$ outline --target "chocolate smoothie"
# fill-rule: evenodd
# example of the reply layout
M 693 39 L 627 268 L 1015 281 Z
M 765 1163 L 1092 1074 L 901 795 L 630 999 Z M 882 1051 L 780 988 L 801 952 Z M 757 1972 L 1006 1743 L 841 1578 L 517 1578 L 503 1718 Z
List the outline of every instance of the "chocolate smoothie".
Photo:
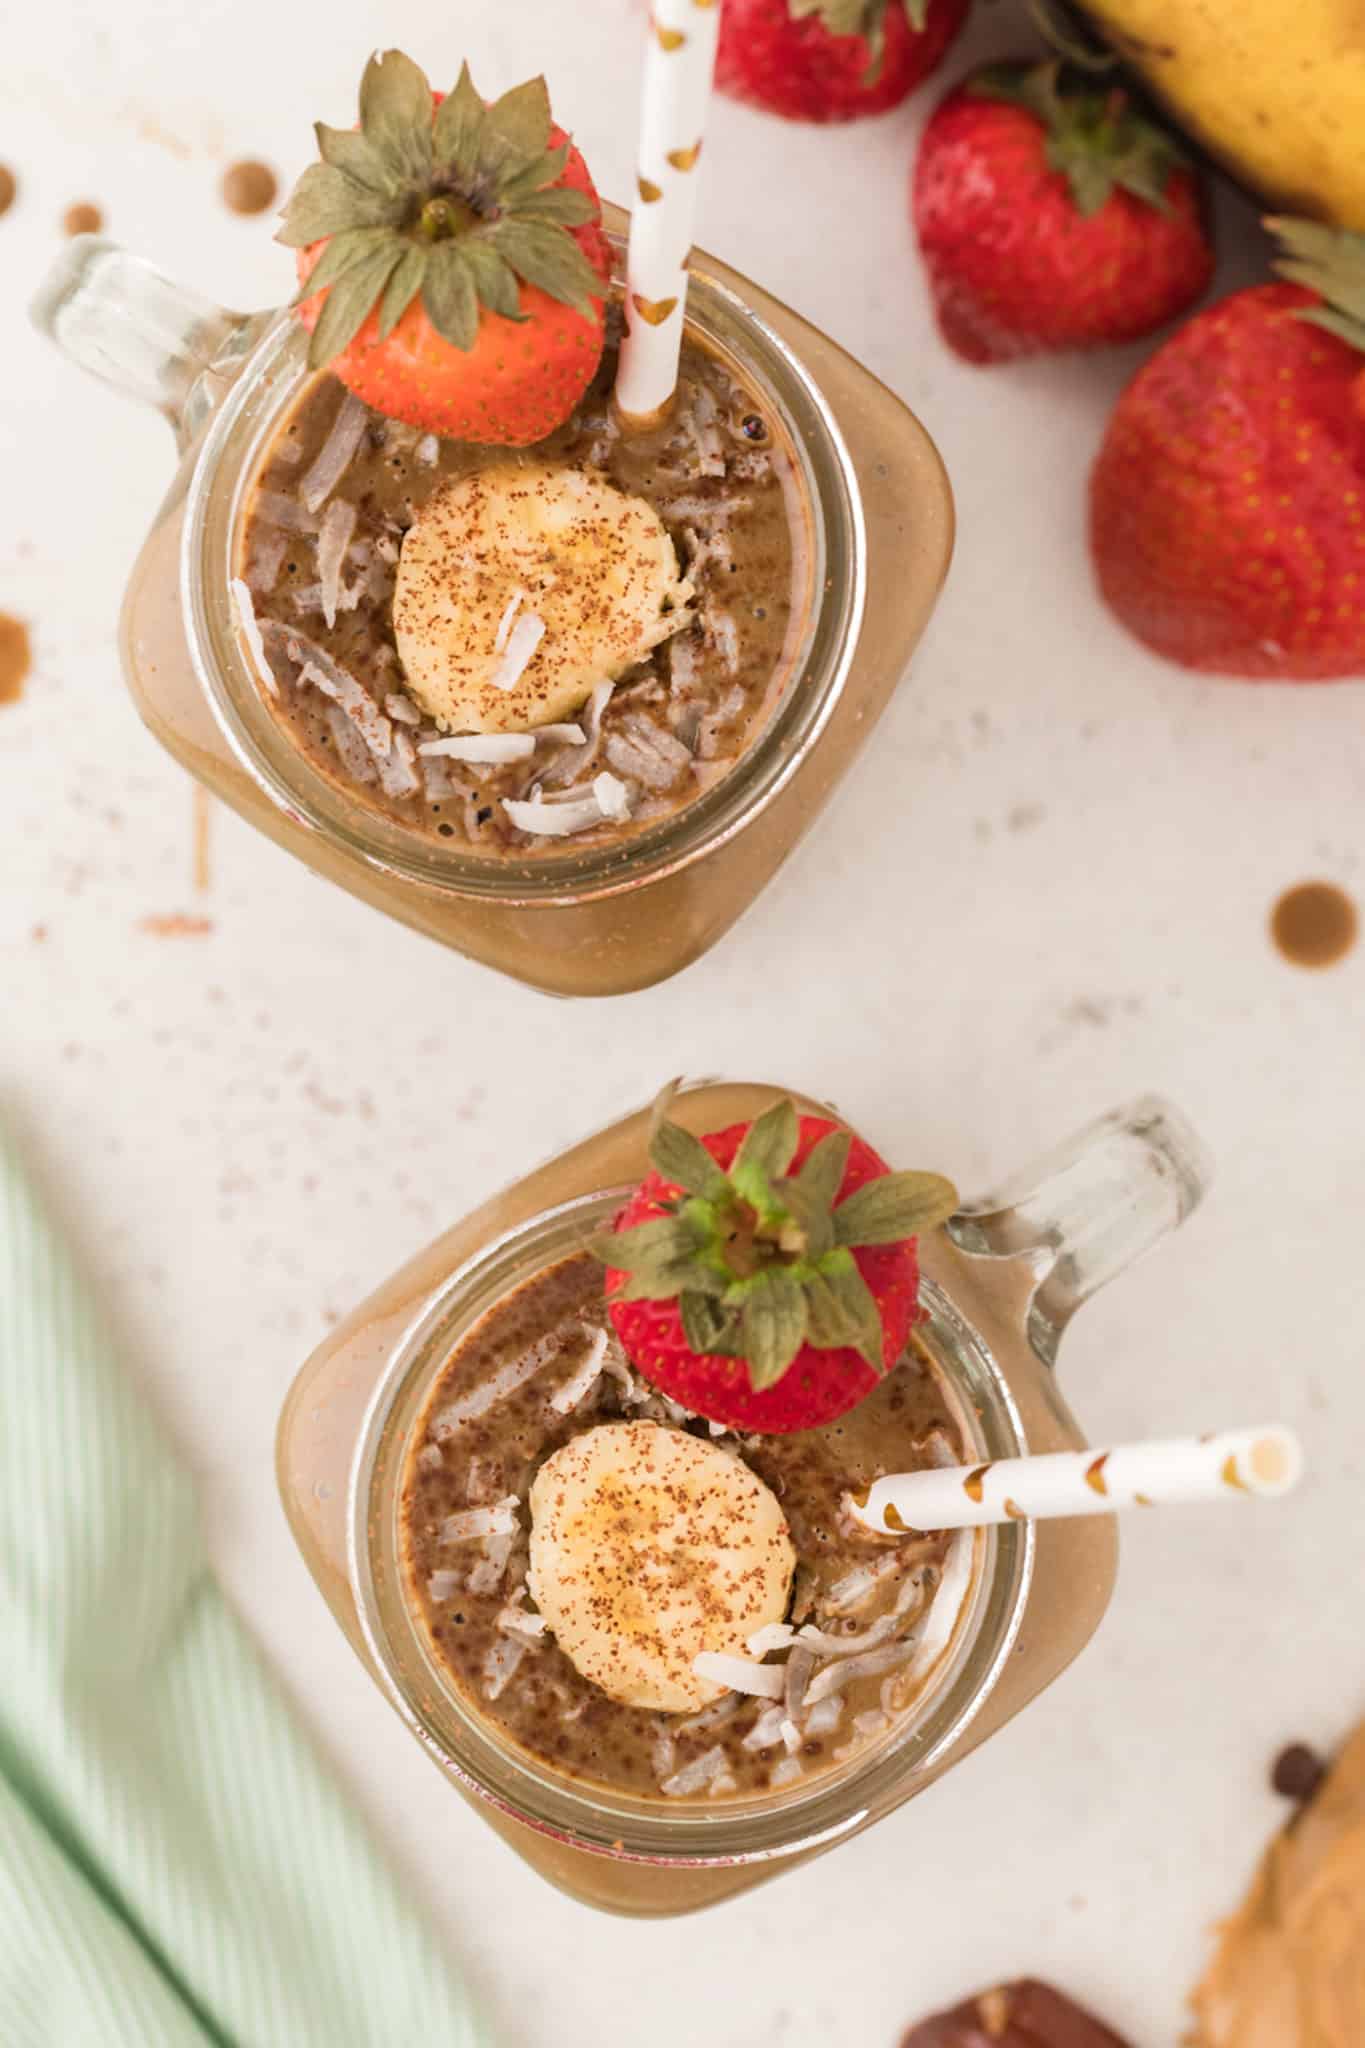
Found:
M 295 744 L 351 800 L 425 836 L 486 855 L 550 853 L 627 838 L 694 800 L 731 767 L 757 733 L 787 681 L 793 616 L 800 613 L 807 564 L 793 457 L 763 405 L 716 355 L 691 342 L 684 344 L 676 408 L 659 430 L 623 435 L 609 404 L 618 351 L 612 339 L 594 383 L 565 425 L 531 450 L 490 449 L 425 435 L 368 409 L 326 372 L 313 378 L 266 452 L 249 495 L 238 547 L 238 605 L 255 613 L 243 622 L 268 704 Z M 662 519 L 679 595 L 665 601 L 659 644 L 531 734 L 462 743 L 463 722 L 424 703 L 399 654 L 394 598 L 405 537 L 439 493 L 477 472 L 506 475 L 508 465 L 585 472 Z M 515 657 L 518 630 L 535 632 L 535 590 L 512 596 L 496 633 Z M 563 565 L 545 554 L 547 587 Z
M 412 1440 L 401 1492 L 402 1543 L 408 1594 L 435 1662 L 462 1701 L 515 1747 L 561 1775 L 651 1799 L 724 1801 L 780 1791 L 832 1769 L 883 1740 L 922 1688 L 950 1639 L 971 1575 L 971 1540 L 934 1535 L 885 1540 L 868 1534 L 844 1511 L 844 1496 L 888 1471 L 961 1461 L 965 1449 L 937 1374 L 915 1342 L 870 1398 L 831 1424 L 785 1436 L 737 1435 L 692 1415 L 654 1390 L 629 1364 L 607 1322 L 601 1265 L 585 1252 L 549 1266 L 490 1310 L 458 1346 L 434 1381 Z M 544 1502 L 531 1494 L 538 1473 L 561 1448 L 607 1427 L 643 1423 L 690 1436 L 738 1461 L 776 1497 L 796 1561 L 784 1619 L 750 1644 L 750 1656 L 768 1668 L 761 1696 L 727 1689 L 696 1712 L 669 1713 L 624 1703 L 585 1678 L 558 1643 L 532 1598 L 529 1543 Z

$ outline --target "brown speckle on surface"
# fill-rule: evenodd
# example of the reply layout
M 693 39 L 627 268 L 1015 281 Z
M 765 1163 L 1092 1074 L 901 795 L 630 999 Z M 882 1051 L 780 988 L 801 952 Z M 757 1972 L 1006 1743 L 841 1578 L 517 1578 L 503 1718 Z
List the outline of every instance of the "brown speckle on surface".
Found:
M 0 164 L 0 216 L 8 211 L 15 199 L 18 187 L 15 175 L 7 166 Z
M 100 207 L 93 202 L 84 201 L 74 203 L 66 209 L 62 223 L 64 232 L 70 236 L 99 232 L 104 224 L 104 216 Z
M 199 937 L 208 935 L 215 928 L 211 918 L 180 913 L 151 914 L 139 920 L 138 929 L 150 935 L 163 938 L 170 937 Z
M 1323 881 L 1306 881 L 1291 888 L 1278 899 L 1269 918 L 1272 941 L 1286 960 L 1299 967 L 1318 969 L 1333 965 L 1350 951 L 1358 935 L 1358 912 L 1352 899 L 1337 885 Z
M 20 698 L 32 664 L 31 645 L 27 626 L 23 621 L 7 613 L 0 613 L 0 705 L 16 701 Z
M 48 937 L 48 927 L 44 924 L 37 924 L 32 927 L 30 934 L 31 942 L 39 944 L 45 943 Z
M 277 197 L 278 181 L 272 169 L 258 160 L 244 159 L 229 165 L 222 177 L 220 190 L 224 201 L 230 210 L 241 215 L 255 215 L 266 211 Z

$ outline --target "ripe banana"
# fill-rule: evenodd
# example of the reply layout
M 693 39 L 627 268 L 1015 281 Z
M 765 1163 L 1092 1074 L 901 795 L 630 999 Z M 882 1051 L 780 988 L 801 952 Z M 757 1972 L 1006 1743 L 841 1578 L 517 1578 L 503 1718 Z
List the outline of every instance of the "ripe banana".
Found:
M 403 540 L 393 605 L 396 645 L 412 692 L 443 729 L 473 733 L 518 732 L 571 717 L 599 682 L 616 677 L 686 622 L 691 585 L 682 578 L 673 542 L 654 508 L 591 471 L 509 461 L 452 481 L 428 503 Z
M 711 1442 L 655 1422 L 604 1423 L 571 1440 L 546 1461 L 531 1487 L 530 1591 L 560 1646 L 583 1676 L 620 1702 L 669 1713 L 691 1712 L 720 1697 L 725 1687 L 695 1675 L 692 1660 L 703 1650 L 744 1654 L 747 1637 L 785 1614 L 796 1555 L 775 1494 L 746 1465 Z
M 1365 8 L 1355 0 L 1234 0 L 1080 0 L 1083 8 L 1119 55 L 1139 71 L 1184 128 L 1247 185 L 1281 211 L 1311 216 L 1365 232 Z

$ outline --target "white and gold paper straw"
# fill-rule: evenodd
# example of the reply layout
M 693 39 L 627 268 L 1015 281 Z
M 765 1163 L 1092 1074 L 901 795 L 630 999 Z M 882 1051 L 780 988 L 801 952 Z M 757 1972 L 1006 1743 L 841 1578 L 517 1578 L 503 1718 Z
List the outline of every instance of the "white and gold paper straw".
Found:
M 1089 1449 L 887 1476 L 873 1483 L 865 1501 L 850 1495 L 848 1505 L 856 1518 L 879 1533 L 966 1528 L 1017 1520 L 1073 1517 L 1155 1505 L 1282 1495 L 1296 1486 L 1304 1466 L 1300 1445 L 1291 1430 L 1275 1426 L 1135 1444 L 1108 1450 Z
M 687 289 L 687 265 L 693 237 L 701 155 L 710 100 L 722 0 L 653 0 L 645 67 L 636 193 L 629 233 L 624 337 L 616 382 L 616 404 L 626 423 L 653 421 L 665 411 L 675 388 Z

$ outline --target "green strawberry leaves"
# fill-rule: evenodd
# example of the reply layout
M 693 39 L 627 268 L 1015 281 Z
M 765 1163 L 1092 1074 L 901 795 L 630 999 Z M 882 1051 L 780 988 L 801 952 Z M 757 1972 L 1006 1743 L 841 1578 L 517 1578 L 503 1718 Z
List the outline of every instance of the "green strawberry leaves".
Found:
M 777 1267 L 751 1286 L 742 1305 L 742 1338 L 752 1386 L 760 1392 L 775 1384 L 787 1370 L 807 1337 L 807 1309 L 804 1288 L 789 1269 Z
M 432 90 L 422 69 L 400 51 L 392 50 L 371 56 L 363 73 L 359 94 L 360 125 L 364 141 L 382 158 L 400 185 L 422 181 L 432 170 Z
M 1002 64 L 984 67 L 969 79 L 966 89 L 975 96 L 1011 103 L 1032 114 L 1045 129 L 1048 166 L 1066 177 L 1078 211 L 1085 219 L 1095 215 L 1118 187 L 1140 198 L 1164 215 L 1172 212 L 1168 189 L 1172 174 L 1190 161 L 1169 131 L 1140 111 L 1124 87 L 1070 77 L 1060 57 L 1038 64 Z
M 843 1246 L 883 1245 L 898 1242 L 935 1226 L 953 1211 L 957 1200 L 955 1187 L 945 1178 L 936 1174 L 915 1172 L 892 1172 L 866 1183 L 833 1211 L 836 1241 Z
M 868 44 L 871 61 L 862 82 L 868 86 L 875 85 L 880 76 L 884 57 L 886 0 L 787 0 L 789 14 L 795 20 L 818 18 L 829 34 L 836 37 L 862 37 Z M 899 0 L 910 26 L 915 33 L 922 33 L 926 25 L 929 0 Z
M 454 347 L 468 352 L 477 339 L 484 312 L 523 322 L 522 286 L 533 287 L 591 320 L 604 294 L 602 280 L 573 234 L 600 216 L 591 194 L 561 185 L 571 155 L 567 143 L 549 147 L 553 124 L 545 81 L 529 79 L 486 107 L 465 65 L 453 90 L 433 112 L 431 87 L 421 68 L 397 50 L 372 57 L 361 80 L 357 131 L 315 125 L 320 160 L 303 173 L 288 203 L 277 240 L 295 249 L 328 244 L 295 303 L 326 289 L 328 297 L 311 339 L 310 364 L 319 368 L 348 346 L 378 303 L 381 342 L 418 297 L 434 327 Z
M 847 1130 L 833 1130 L 819 1139 L 796 1174 L 790 1171 L 800 1140 L 800 1119 L 791 1100 L 779 1100 L 750 1125 L 727 1174 L 697 1137 L 667 1118 L 676 1084 L 656 1104 L 649 1155 L 660 1174 L 685 1192 L 660 1215 L 628 1230 L 602 1234 L 589 1247 L 601 1260 L 626 1275 L 615 1299 L 677 1301 L 685 1339 L 695 1354 L 742 1356 L 755 1391 L 776 1384 L 805 1345 L 818 1350 L 856 1349 L 878 1372 L 886 1368 L 880 1310 L 852 1253 L 855 1247 L 900 1243 L 941 1223 L 958 1206 L 954 1186 L 940 1175 L 910 1172 L 880 1174 L 839 1202 L 853 1139 Z
M 1284 252 L 1273 265 L 1278 274 L 1319 294 L 1321 304 L 1301 309 L 1299 317 L 1337 336 L 1359 351 L 1365 352 L 1365 235 L 1286 217 L 1269 217 L 1262 224 L 1277 238 Z

